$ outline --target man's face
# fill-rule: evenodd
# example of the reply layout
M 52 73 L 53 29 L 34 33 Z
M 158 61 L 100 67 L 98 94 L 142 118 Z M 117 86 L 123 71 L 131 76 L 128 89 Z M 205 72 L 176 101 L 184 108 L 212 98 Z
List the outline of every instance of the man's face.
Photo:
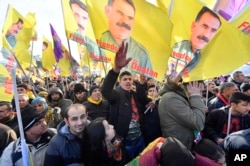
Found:
M 26 94 L 27 92 L 27 90 L 26 89 L 22 87 L 18 87 L 17 90 L 18 94 Z
M 233 114 L 234 112 L 234 115 L 247 115 L 249 113 L 250 109 L 250 103 L 246 101 L 242 101 L 237 104 L 233 103 L 231 105 L 233 113 L 232 111 Z
M 75 3 L 74 2 L 71 6 L 72 10 L 74 16 L 79 29 L 81 31 L 82 35 L 85 35 L 86 27 L 88 19 L 88 13 L 84 10 L 81 8 L 80 7 L 80 6 Z
M 121 88 L 128 91 L 132 90 L 133 80 L 132 81 L 132 76 L 129 75 L 125 75 L 121 78 L 120 83 Z
M 91 98 L 95 101 L 99 101 L 102 97 L 101 90 L 99 88 L 95 88 L 97 89 L 94 89 L 91 95 Z
M 26 96 L 19 96 L 18 99 L 20 107 L 21 108 L 26 108 L 24 107 L 28 106 L 29 102 L 29 98 Z
M 86 92 L 81 91 L 76 93 L 75 94 L 76 99 L 77 97 L 77 100 L 82 100 L 83 99 Z
M 56 92 L 51 94 L 51 99 L 54 101 L 59 101 L 61 96 L 60 95 L 60 94 Z
M 119 40 L 121 41 L 130 37 L 131 32 L 133 24 L 135 12 L 132 6 L 125 1 L 123 0 L 115 0 L 112 6 L 106 6 L 105 11 L 106 15 L 108 18 L 109 29 L 113 37 L 116 41 Z
M 39 114 L 43 112 L 44 110 L 45 112 L 44 104 L 40 102 L 40 103 L 33 104 L 33 106 Z
M 7 110 L 7 106 L 6 105 L 2 105 L 1 107 L 0 105 L 0 120 L 1 120 L 9 116 L 10 112 Z
M 26 134 L 29 133 L 28 135 L 31 135 L 40 136 L 46 132 L 48 128 L 47 121 L 46 123 L 45 118 L 43 118 L 41 119 L 33 125 L 30 129 L 26 131 Z
M 69 126 L 70 130 L 71 133 L 75 135 L 81 135 L 87 123 L 87 115 L 85 107 L 81 106 L 82 107 L 72 107 L 68 112 L 68 119 L 66 118 L 64 118 L 65 123 Z
M 21 29 L 22 29 L 23 25 L 21 22 L 16 23 L 12 24 L 8 31 L 8 35 L 9 34 L 14 36 L 18 34 Z
M 212 15 L 210 13 L 206 12 L 201 17 L 199 21 L 195 22 L 192 23 L 191 30 L 191 39 L 190 39 L 192 47 L 192 51 L 194 52 L 198 50 L 203 49 L 206 45 L 215 35 L 220 26 L 220 24 L 219 20 Z

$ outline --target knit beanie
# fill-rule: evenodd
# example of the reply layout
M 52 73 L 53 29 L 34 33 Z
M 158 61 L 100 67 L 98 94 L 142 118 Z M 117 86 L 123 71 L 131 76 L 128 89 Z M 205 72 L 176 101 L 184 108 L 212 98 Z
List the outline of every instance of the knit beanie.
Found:
M 89 92 L 89 96 L 92 94 L 95 89 L 100 89 L 100 87 L 96 85 L 93 85 L 95 86 L 90 87 Z
M 47 111 L 48 107 L 48 105 L 45 98 L 38 96 L 34 98 L 31 103 L 33 105 L 38 103 L 42 103 L 44 107 L 44 111 Z
M 85 92 L 86 92 L 86 90 L 81 83 L 77 83 L 76 85 L 75 83 L 74 89 L 74 93 Z
M 42 114 L 37 113 L 35 108 L 31 107 L 28 108 L 30 109 L 26 109 L 22 111 L 21 110 L 21 114 L 23 126 L 24 131 L 26 131 L 30 129 L 33 125 L 41 119 L 45 117 L 45 114 L 41 113 Z

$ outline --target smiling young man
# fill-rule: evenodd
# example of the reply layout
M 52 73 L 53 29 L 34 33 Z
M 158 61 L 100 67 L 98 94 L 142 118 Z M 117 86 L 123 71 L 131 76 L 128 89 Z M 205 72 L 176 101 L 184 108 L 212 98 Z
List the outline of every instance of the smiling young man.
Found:
M 88 124 L 86 108 L 81 104 L 73 104 L 66 109 L 65 113 L 64 122 L 60 123 L 58 127 L 58 132 L 52 140 L 48 147 L 45 158 L 44 166 L 66 165 L 71 165 L 79 166 L 83 164 L 83 160 L 81 154 L 82 139 L 83 135 L 83 131 Z

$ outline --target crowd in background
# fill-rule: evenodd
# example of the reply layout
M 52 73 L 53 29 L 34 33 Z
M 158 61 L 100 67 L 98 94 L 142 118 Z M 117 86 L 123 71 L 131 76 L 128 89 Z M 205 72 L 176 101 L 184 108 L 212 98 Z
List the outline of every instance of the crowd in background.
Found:
M 137 77 L 132 76 L 129 72 L 111 69 L 105 78 L 96 77 L 77 79 L 70 78 L 48 79 L 38 82 L 17 79 L 18 102 L 20 107 L 25 138 L 34 165 L 69 165 L 73 164 L 82 165 L 134 165 L 137 161 L 137 165 L 180 165 L 184 164 L 193 165 L 225 165 L 230 162 L 228 156 L 232 150 L 244 150 L 250 148 L 249 133 L 250 129 L 250 90 L 249 77 L 244 76 L 243 72 L 237 70 L 229 76 L 215 78 L 210 80 L 200 81 L 196 84 L 177 83 L 167 80 L 160 83 L 151 78 L 141 75 Z M 10 102 L 0 101 L 0 131 L 1 135 L 0 148 L 0 165 L 22 165 L 23 160 L 21 152 L 20 134 L 17 117 L 16 103 L 14 99 Z

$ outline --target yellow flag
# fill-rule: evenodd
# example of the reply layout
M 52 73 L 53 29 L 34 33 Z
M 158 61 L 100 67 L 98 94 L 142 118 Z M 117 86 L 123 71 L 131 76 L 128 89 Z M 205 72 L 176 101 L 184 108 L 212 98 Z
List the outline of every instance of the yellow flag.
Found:
M 53 49 L 51 41 L 50 42 L 47 38 L 43 37 L 43 43 L 42 58 L 42 65 L 44 69 L 48 71 L 52 71 L 52 67 L 56 64 L 56 60 L 55 58 Z
M 16 56 L 19 61 L 20 62 L 24 61 L 28 63 L 30 62 L 31 56 L 30 51 L 29 51 L 31 36 L 32 38 L 33 25 L 28 22 L 17 10 L 10 5 L 8 7 L 8 11 L 6 16 L 5 23 L 3 27 L 3 34 L 11 47 Z
M 213 39 L 207 44 L 205 48 L 201 50 L 201 58 L 199 62 L 194 69 L 193 69 L 183 77 L 184 81 L 201 80 L 216 77 L 230 72 L 244 64 L 249 61 L 250 57 L 250 36 L 246 35 L 235 28 L 222 18 L 219 19 L 222 21 L 221 27 Z M 188 0 L 183 1 L 181 0 L 175 0 L 172 10 L 171 20 L 173 21 L 173 36 L 176 41 L 183 36 L 189 41 L 190 32 L 191 22 L 194 20 L 198 10 L 202 5 L 198 1 Z M 188 11 L 186 12 L 180 12 L 182 11 Z
M 59 60 L 58 64 L 57 65 L 59 69 L 60 67 L 61 74 L 60 72 L 61 76 L 68 76 L 70 75 L 71 61 L 71 57 L 69 52 L 63 44 L 62 46 L 63 54 L 63 58 Z
M 12 79 L 10 75 L 10 72 L 14 70 L 14 73 L 16 69 L 16 65 L 14 57 L 10 51 L 6 48 L 4 47 L 4 43 L 2 48 L 2 45 L 0 48 L 0 94 L 3 94 L 1 95 L 0 96 L 0 101 L 8 101 L 10 102 L 12 100 L 13 96 Z
M 98 45 L 104 49 L 109 50 L 111 54 L 106 56 L 113 60 L 116 52 L 121 44 L 120 40 L 115 40 L 112 28 L 121 27 L 119 32 L 122 37 L 122 41 L 128 44 L 128 50 L 127 57 L 131 57 L 132 60 L 125 69 L 135 74 L 140 73 L 158 80 L 162 80 L 165 71 L 163 67 L 166 63 L 171 51 L 170 44 L 172 25 L 166 12 L 153 5 L 141 0 L 134 0 L 133 4 L 129 4 L 125 1 L 114 1 L 114 6 L 119 6 L 131 12 L 121 12 L 121 18 L 124 13 L 124 21 L 119 20 L 119 13 L 111 12 L 117 10 L 108 5 L 108 0 L 101 1 L 99 0 L 87 0 L 87 6 L 89 11 L 89 15 L 91 20 Z
M 247 34 L 250 34 L 250 1 L 248 5 L 249 6 L 247 6 L 235 17 L 230 21 L 230 25 L 231 24 L 236 27 L 241 31 Z

